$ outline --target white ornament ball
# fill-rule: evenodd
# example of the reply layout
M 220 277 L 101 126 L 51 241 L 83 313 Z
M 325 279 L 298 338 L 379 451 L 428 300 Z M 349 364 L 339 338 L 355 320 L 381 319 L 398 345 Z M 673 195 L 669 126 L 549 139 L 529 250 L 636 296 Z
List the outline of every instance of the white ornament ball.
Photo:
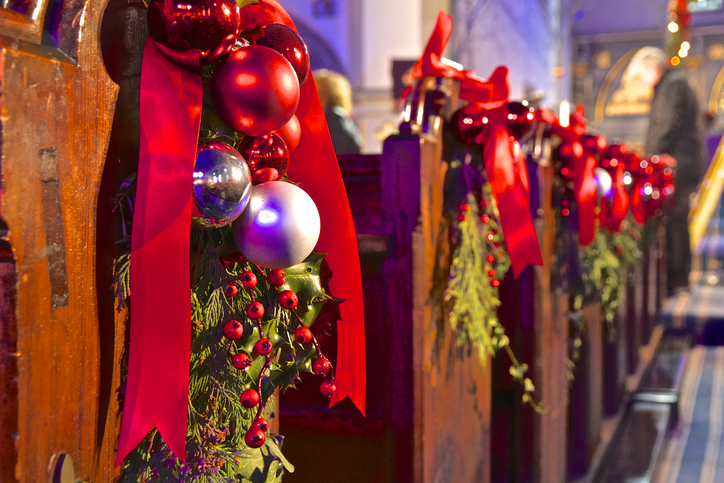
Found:
M 597 166 L 594 170 L 594 177 L 596 185 L 599 198 L 607 198 L 611 196 L 613 183 L 610 174 L 604 169 Z
M 311 198 L 305 191 L 293 184 L 281 181 L 271 181 L 254 186 L 249 203 L 246 209 L 233 224 L 234 238 L 239 250 L 252 262 L 269 269 L 286 268 L 302 262 L 313 250 L 318 240 L 321 226 L 319 213 L 315 204 Z

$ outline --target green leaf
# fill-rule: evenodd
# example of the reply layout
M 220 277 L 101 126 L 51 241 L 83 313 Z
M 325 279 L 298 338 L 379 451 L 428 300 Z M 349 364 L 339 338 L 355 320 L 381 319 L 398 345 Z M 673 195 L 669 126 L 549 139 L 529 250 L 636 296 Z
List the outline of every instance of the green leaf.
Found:
M 237 0 L 237 3 L 240 8 L 242 8 L 247 5 L 258 4 L 258 0 Z
M 275 443 L 274 438 L 271 437 L 267 439 L 266 444 L 270 452 L 270 454 L 274 456 L 279 459 L 285 469 L 291 473 L 293 473 L 295 469 L 293 465 L 285 458 L 276 442 Z
M 299 303 L 296 311 L 300 318 L 306 326 L 311 326 L 321 311 L 326 301 L 333 298 L 325 292 L 320 278 L 321 264 L 325 255 L 313 252 L 301 263 L 285 269 L 287 276 L 286 284 L 279 288 L 282 290 L 292 290 L 298 295 Z

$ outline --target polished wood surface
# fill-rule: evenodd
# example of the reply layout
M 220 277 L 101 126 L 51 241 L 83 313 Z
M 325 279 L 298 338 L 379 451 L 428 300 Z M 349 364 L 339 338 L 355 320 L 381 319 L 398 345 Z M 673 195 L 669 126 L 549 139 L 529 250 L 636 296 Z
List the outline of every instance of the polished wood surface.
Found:
M 106 424 L 106 418 L 113 419 L 113 406 L 103 414 L 98 413 L 101 374 L 99 327 L 97 313 L 95 268 L 96 227 L 96 202 L 118 88 L 106 74 L 98 41 L 105 1 L 86 0 L 67 37 L 62 35 L 57 46 L 40 43 L 47 0 L 33 6 L 27 16 L 3 9 L 0 18 L 0 81 L 3 87 L 1 124 L 2 144 L 0 215 L 8 228 L 4 238 L 12 249 L 17 275 L 14 316 L 1 319 L 3 344 L 15 345 L 15 357 L 1 359 L 2 371 L 10 364 L 17 363 L 17 380 L 1 381 L 8 385 L 17 384 L 17 400 L 0 399 L 0 414 L 6 415 L 14 403 L 17 408 L 13 417 L 0 420 L 0 449 L 10 448 L 7 438 L 13 438 L 14 454 L 3 454 L 2 481 L 11 481 L 8 462 L 13 460 L 14 478 L 21 482 L 49 481 L 54 461 L 61 453 L 71 455 L 78 480 L 97 482 L 111 481 L 116 435 L 114 424 Z M 16 325 L 16 341 L 4 339 L 14 333 L 11 323 Z

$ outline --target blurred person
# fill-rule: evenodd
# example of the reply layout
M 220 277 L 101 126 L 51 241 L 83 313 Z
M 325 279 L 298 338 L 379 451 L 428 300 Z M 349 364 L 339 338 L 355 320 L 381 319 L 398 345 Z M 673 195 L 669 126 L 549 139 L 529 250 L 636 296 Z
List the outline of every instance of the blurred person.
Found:
M 666 230 L 667 248 L 667 287 L 670 295 L 678 290 L 688 288 L 691 253 L 688 226 L 689 199 L 691 194 L 695 192 L 704 174 L 705 164 L 704 131 L 698 103 L 696 96 L 683 73 L 670 67 L 668 57 L 663 50 L 653 47 L 645 47 L 641 56 L 642 72 L 641 81 L 654 89 L 645 144 L 646 153 L 660 156 L 663 162 L 676 171 L 675 206 L 669 214 Z
M 348 80 L 341 74 L 325 69 L 321 69 L 313 71 L 313 77 L 325 114 L 334 148 L 337 154 L 359 154 L 361 150 L 360 134 L 351 116 L 353 107 L 351 87 Z

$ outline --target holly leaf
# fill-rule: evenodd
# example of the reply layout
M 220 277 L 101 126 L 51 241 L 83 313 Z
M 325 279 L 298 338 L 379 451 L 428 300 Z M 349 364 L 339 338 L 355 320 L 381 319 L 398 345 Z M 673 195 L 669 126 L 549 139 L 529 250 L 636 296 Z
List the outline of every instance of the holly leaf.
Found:
M 237 0 L 237 5 L 241 8 L 246 7 L 244 6 L 249 5 L 258 4 L 258 0 Z
M 270 454 L 279 459 L 284 468 L 291 473 L 293 473 L 295 469 L 293 465 L 285 458 L 276 442 L 273 437 L 267 438 L 266 445 L 269 450 Z
M 285 270 L 287 277 L 286 284 L 280 287 L 280 290 L 292 290 L 297 294 L 299 302 L 296 312 L 307 327 L 311 326 L 314 321 L 320 313 L 325 303 L 332 298 L 324 289 L 320 275 L 324 254 L 312 252 L 304 261 Z

